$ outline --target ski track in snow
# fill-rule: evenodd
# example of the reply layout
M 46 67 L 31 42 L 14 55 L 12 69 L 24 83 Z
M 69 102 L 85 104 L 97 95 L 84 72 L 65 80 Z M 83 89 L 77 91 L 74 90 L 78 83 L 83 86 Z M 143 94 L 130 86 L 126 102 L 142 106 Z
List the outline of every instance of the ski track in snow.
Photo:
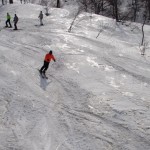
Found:
M 12 13 L 16 12 L 21 15 L 18 25 L 22 30 L 15 32 L 10 29 L 2 29 L 0 32 L 0 84 L 0 150 L 74 150 L 150 150 L 150 104 L 149 100 L 150 80 L 150 63 L 148 59 L 149 51 L 147 51 L 147 55 L 142 58 L 137 48 L 136 42 L 141 40 L 137 37 L 140 33 L 131 33 L 130 29 L 121 25 L 104 27 L 98 38 L 96 38 L 99 31 L 99 21 L 103 20 L 107 23 L 114 24 L 112 20 L 101 16 L 93 15 L 91 21 L 86 13 L 82 14 L 73 28 L 70 34 L 67 31 L 72 20 L 70 11 L 63 9 L 51 9 L 51 15 L 44 19 L 45 27 L 39 27 L 33 26 L 39 23 L 37 17 L 40 10 L 44 8 L 40 6 L 31 4 L 23 5 L 17 4 L 0 7 L 0 16 L 2 21 L 5 20 L 4 16 L 8 10 Z M 51 48 L 54 52 L 57 62 L 51 63 L 47 72 L 48 80 L 41 78 L 37 69 L 43 65 L 43 60 L 44 56 Z M 4 26 L 1 21 L 0 26 Z

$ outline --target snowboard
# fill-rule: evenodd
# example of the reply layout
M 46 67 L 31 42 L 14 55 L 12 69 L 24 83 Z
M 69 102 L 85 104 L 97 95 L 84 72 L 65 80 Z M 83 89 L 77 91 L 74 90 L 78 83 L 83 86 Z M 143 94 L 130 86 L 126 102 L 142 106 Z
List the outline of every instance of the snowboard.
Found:
M 41 77 L 45 79 L 49 79 L 48 78 L 45 74 L 40 72 L 40 70 L 38 70 L 40 74 Z
M 39 27 L 40 27 L 44 26 L 44 24 L 42 25 L 39 24 L 34 26 Z
M 24 29 L 18 29 L 16 30 L 12 28 L 14 27 L 4 27 L 0 30 L 5 29 L 11 29 L 8 31 L 19 31 Z
M 24 29 L 16 29 L 18 30 L 13 29 L 12 31 L 19 31 Z

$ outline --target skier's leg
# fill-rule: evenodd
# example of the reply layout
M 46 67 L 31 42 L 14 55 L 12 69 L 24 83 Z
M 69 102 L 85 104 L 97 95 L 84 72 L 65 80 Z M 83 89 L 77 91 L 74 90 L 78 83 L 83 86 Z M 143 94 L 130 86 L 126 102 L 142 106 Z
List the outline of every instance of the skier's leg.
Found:
M 45 73 L 49 66 L 49 62 L 46 62 L 45 64 L 45 68 L 44 68 L 43 72 L 45 75 Z
M 15 28 L 17 31 L 17 23 L 15 23 Z
M 8 27 L 8 20 L 6 20 L 6 27 Z
M 44 68 L 46 67 L 43 65 L 40 70 L 41 74 L 42 73 Z
M 41 18 L 41 25 L 43 25 L 43 22 Z
M 40 70 L 41 74 L 42 73 L 46 66 L 46 62 L 44 60 L 44 63 Z
M 12 27 L 10 20 L 10 18 L 8 21 L 10 28 Z
M 40 24 L 42 27 L 43 23 L 42 19 L 40 19 L 40 20 Z
M 16 26 L 17 23 L 15 21 L 14 26 L 15 28 L 13 29 L 17 30 L 17 24 Z

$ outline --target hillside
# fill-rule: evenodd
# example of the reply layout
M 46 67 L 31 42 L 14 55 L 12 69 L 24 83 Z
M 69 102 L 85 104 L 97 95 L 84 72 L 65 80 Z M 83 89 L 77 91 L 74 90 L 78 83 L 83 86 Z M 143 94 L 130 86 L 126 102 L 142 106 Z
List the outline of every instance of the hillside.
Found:
M 146 55 L 141 56 L 139 46 L 141 39 L 141 24 L 135 24 L 127 25 L 116 24 L 114 20 L 98 15 L 93 15 L 86 13 L 80 14 L 76 21 L 71 33 L 67 32 L 73 19 L 73 8 L 60 9 L 54 8 L 50 9 L 50 16 L 44 16 L 44 26 L 39 26 L 38 14 L 42 10 L 44 11 L 42 6 L 31 4 L 22 5 L 16 2 L 14 4 L 0 7 L 0 83 L 0 150 L 150 150 L 150 103 L 149 99 L 150 95 L 150 65 L 149 56 L 150 58 L 149 46 L 147 46 Z M 39 75 L 38 69 L 43 65 L 44 55 L 52 49 L 56 58 L 56 62 L 51 62 L 47 72 L 48 80 L 43 79 Z M 18 28 L 21 30 L 15 31 L 9 28 L 5 29 L 5 18 L 8 11 L 12 16 L 17 13 L 19 19 Z M 146 41 L 150 41 L 150 27 L 145 25 L 145 35 Z M 98 32 L 101 31 L 97 39 Z

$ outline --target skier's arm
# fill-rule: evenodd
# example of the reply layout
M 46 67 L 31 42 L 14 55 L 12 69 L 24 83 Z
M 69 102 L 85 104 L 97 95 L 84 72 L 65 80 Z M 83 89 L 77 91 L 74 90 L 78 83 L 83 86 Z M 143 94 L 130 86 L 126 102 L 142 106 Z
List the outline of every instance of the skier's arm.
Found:
M 54 56 L 52 54 L 52 58 L 55 63 L 56 61 L 56 60 Z

